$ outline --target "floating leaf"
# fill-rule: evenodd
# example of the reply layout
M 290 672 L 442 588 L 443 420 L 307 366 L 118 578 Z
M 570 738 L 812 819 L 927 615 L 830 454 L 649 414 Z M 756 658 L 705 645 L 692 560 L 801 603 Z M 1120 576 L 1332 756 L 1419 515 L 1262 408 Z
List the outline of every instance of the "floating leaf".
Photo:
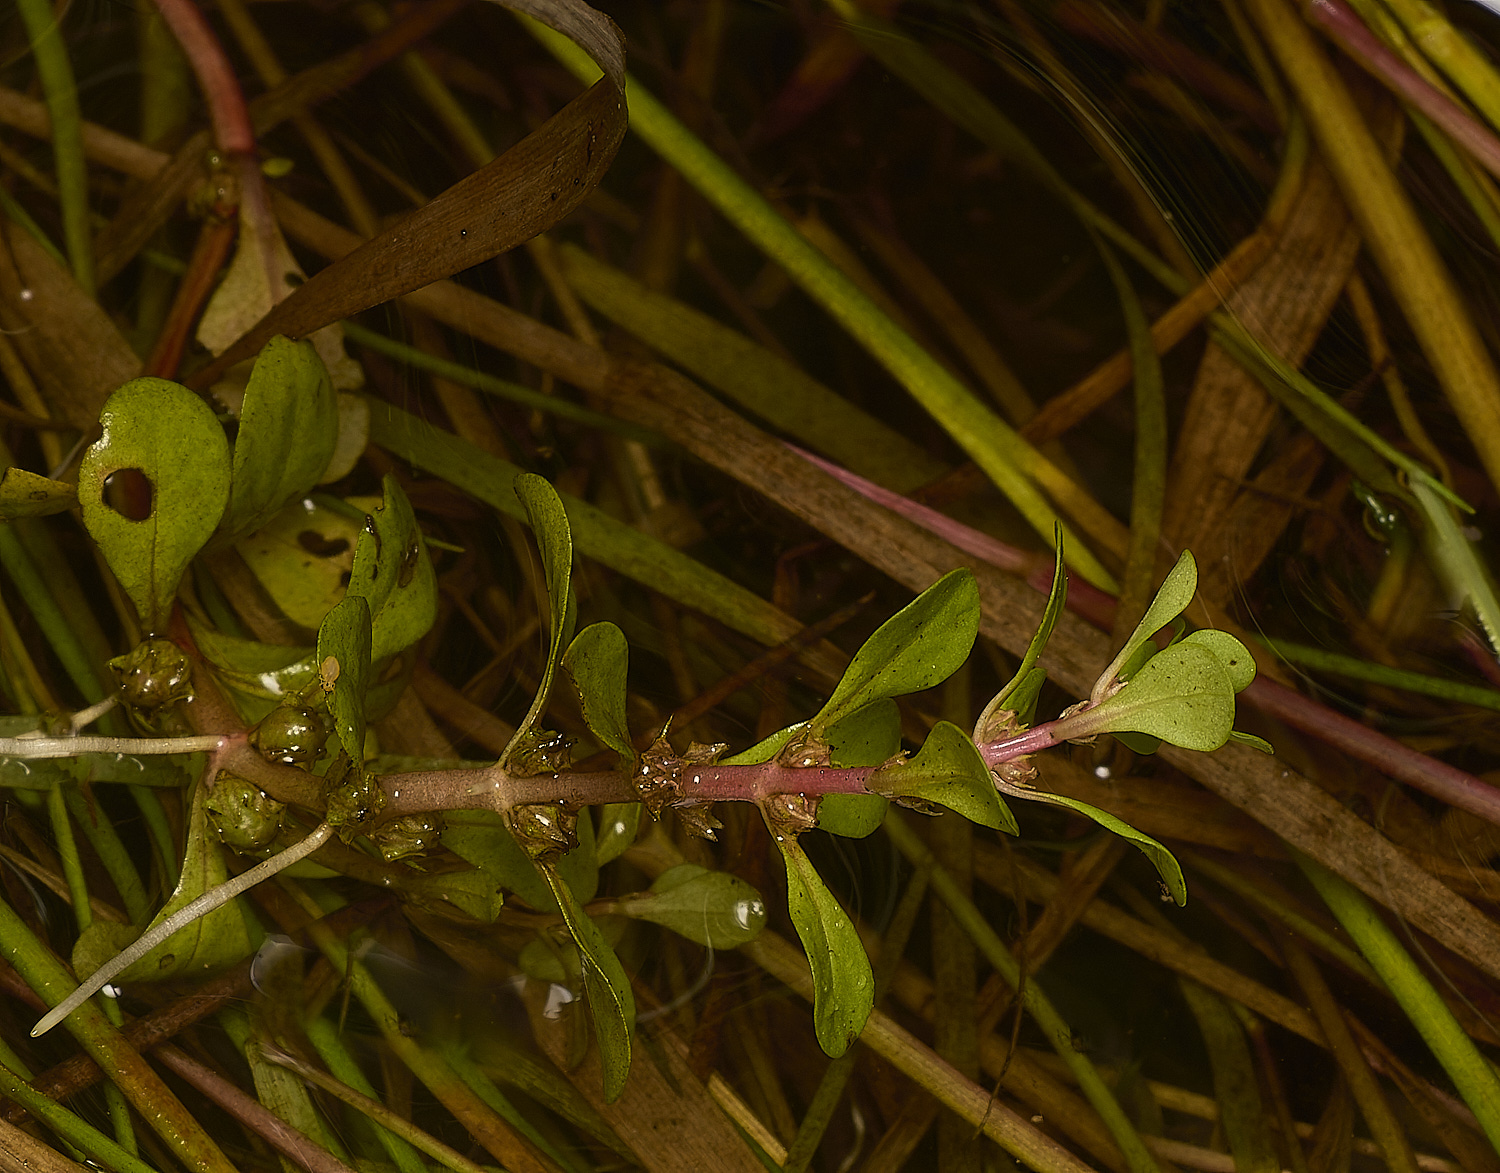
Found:
M 602 622 L 587 627 L 572 641 L 562 659 L 562 664 L 577 693 L 585 723 L 602 744 L 620 754 L 623 769 L 633 770 L 638 756 L 630 738 L 626 713 L 626 685 L 628 669 L 628 645 L 622 632 L 614 623 Z
M 827 703 L 809 723 L 813 732 L 821 735 L 831 726 L 875 700 L 922 691 L 941 683 L 966 661 L 978 631 L 980 605 L 977 585 L 970 570 L 958 569 L 946 575 L 882 625 L 859 649 Z
M 345 598 L 327 614 L 319 629 L 316 653 L 319 675 L 335 725 L 335 731 L 351 763 L 357 768 L 363 763 L 366 724 L 365 699 L 370 676 L 372 631 L 369 607 L 364 597 L 354 595 Z
M 884 767 L 871 776 L 867 785 L 890 798 L 904 798 L 945 806 L 973 822 L 1013 834 L 1020 833 L 1015 820 L 998 795 L 990 771 L 971 738 L 959 727 L 947 721 L 938 721 L 919 752 L 913 757 Z
M 992 741 L 1019 729 L 990 729 L 998 713 L 1009 711 L 1019 716 L 1033 705 L 1045 676 L 1035 677 L 1036 664 L 1044 650 L 1066 605 L 1067 578 L 1063 547 L 1064 541 L 1061 524 L 1056 527 L 1054 576 L 1042 618 L 1013 677 L 992 699 L 983 711 L 975 725 L 974 738 L 976 742 Z M 1017 721 L 1018 727 L 1024 727 L 1026 721 Z
M 623 1093 L 631 1061 L 631 1043 L 636 1014 L 632 988 L 618 958 L 596 925 L 579 907 L 573 893 L 554 867 L 547 866 L 543 869 L 567 928 L 578 950 L 584 988 L 598 1043 L 606 1102 L 613 1102 Z
M 162 981 L 180 975 L 199 978 L 240 960 L 253 950 L 255 937 L 236 901 L 231 900 L 182 928 L 119 975 L 118 981 Z M 186 846 L 179 882 L 171 897 L 146 928 L 153 927 L 228 878 L 217 834 L 206 815 L 207 784 L 202 780 L 195 788 L 191 805 Z M 122 943 L 83 937 L 74 955 L 75 969 L 80 977 L 92 973 L 112 957 Z M 90 956 L 90 947 L 99 950 Z
M 99 418 L 104 435 L 88 449 L 80 465 L 78 492 L 84 522 L 150 632 L 163 628 L 183 571 L 218 525 L 230 495 L 229 447 L 216 417 L 202 400 L 180 385 L 158 378 L 140 378 L 123 385 L 108 398 Z M 106 503 L 105 481 L 122 470 L 137 470 L 149 485 L 150 500 L 142 503 L 143 520 L 133 520 Z
M 271 338 L 257 357 L 239 410 L 239 426 L 234 446 L 230 500 L 221 528 L 228 535 L 248 534 L 269 522 L 288 502 L 310 491 L 328 466 L 337 439 L 338 405 L 328 372 L 313 345 L 306 341 L 294 342 L 280 335 Z
M 356 546 L 347 595 L 366 598 L 372 618 L 372 659 L 378 662 L 412 645 L 429 630 L 436 617 L 437 593 L 435 575 L 410 503 L 393 476 L 383 479 L 383 505 L 368 515 L 366 527 Z
M 1097 703 L 1103 700 L 1138 650 L 1158 631 L 1182 613 L 1191 602 L 1196 591 L 1197 579 L 1196 564 L 1190 551 L 1184 551 L 1165 579 L 1142 619 L 1095 685 L 1090 699 Z
M 57 481 L 12 465 L 0 479 L 0 522 L 7 522 L 19 517 L 42 516 L 63 512 L 77 504 L 77 491 L 73 485 Z
M 653 883 L 649 892 L 625 897 L 616 902 L 614 910 L 622 915 L 659 924 L 686 938 L 714 949 L 736 948 L 755 938 L 764 926 L 767 917 L 764 901 L 754 887 L 734 875 L 691 864 L 681 864 L 667 870 Z
M 1235 711 L 1233 682 L 1217 654 L 1200 644 L 1183 642 L 1161 651 L 1151 659 L 1127 685 L 1095 706 L 1059 720 L 1056 729 L 1059 739 L 1076 739 L 1121 731 L 1145 733 L 1184 748 L 1208 752 L 1225 744 L 1232 730 Z
M 856 930 L 793 836 L 774 836 L 786 866 L 788 910 L 808 958 L 814 985 L 814 1025 L 820 1046 L 830 1057 L 840 1057 L 862 1030 L 872 1010 L 874 982 L 870 963 Z
M 531 706 L 500 758 L 500 767 L 506 768 L 545 712 L 548 698 L 562 650 L 567 642 L 571 603 L 572 538 L 566 513 L 559 496 L 548 481 L 534 474 L 524 473 L 516 478 L 513 489 L 526 511 L 540 553 L 549 602 L 550 633 L 548 650 L 539 684 Z

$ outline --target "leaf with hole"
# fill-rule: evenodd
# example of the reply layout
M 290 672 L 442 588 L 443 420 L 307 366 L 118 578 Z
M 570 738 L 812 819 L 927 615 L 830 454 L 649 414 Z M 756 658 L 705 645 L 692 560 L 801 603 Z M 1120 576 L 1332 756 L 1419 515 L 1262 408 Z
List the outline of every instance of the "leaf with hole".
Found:
M 754 939 L 766 924 L 765 903 L 755 888 L 733 874 L 684 863 L 671 868 L 660 875 L 647 892 L 620 898 L 612 909 L 622 915 L 659 924 L 688 939 L 716 950 L 736 948 Z
M 549 643 L 540 681 L 531 706 L 500 758 L 499 765 L 508 769 L 516 754 L 526 746 L 527 738 L 544 713 L 562 650 L 567 645 L 569 621 L 572 613 L 571 595 L 572 539 L 566 512 L 560 499 L 550 483 L 535 474 L 523 473 L 514 481 L 514 491 L 526 511 L 539 550 L 549 603 Z
M 1037 663 L 1047 644 L 1066 605 L 1067 584 L 1063 533 L 1060 523 L 1055 530 L 1055 562 L 1053 580 L 1042 618 L 1012 678 L 991 700 L 980 715 L 974 730 L 974 741 L 981 743 L 1011 735 L 1026 725 L 1024 714 L 1033 707 L 1045 675 L 1037 676 Z M 1017 716 L 1008 722 L 997 716 L 1006 711 Z
M 1019 829 L 1011 813 L 1000 799 L 989 769 L 969 735 L 951 722 L 938 721 L 916 756 L 883 767 L 869 778 L 868 786 L 892 799 L 908 799 L 945 806 L 973 822 L 1017 835 Z
M 1183 642 L 1159 652 L 1121 689 L 1097 705 L 1060 719 L 1054 731 L 1059 739 L 1079 739 L 1118 731 L 1144 733 L 1184 748 L 1206 752 L 1222 747 L 1232 731 L 1235 709 L 1233 681 L 1218 655 L 1203 644 Z
M 239 425 L 234 445 L 230 499 L 220 530 L 231 537 L 251 533 L 267 523 L 290 501 L 301 497 L 316 485 L 332 457 L 338 434 L 338 404 L 327 370 L 313 345 L 306 340 L 295 342 L 277 334 L 262 348 L 250 375 L 239 411 Z
M 0 478 L 0 522 L 8 522 L 20 517 L 41 516 L 64 512 L 78 503 L 76 488 L 72 484 L 51 479 L 12 465 Z
M 543 870 L 566 926 L 578 950 L 584 988 L 599 1048 L 606 1102 L 614 1102 L 624 1090 L 631 1062 L 631 1045 L 636 1013 L 631 985 L 616 955 L 594 922 L 582 911 L 574 894 L 555 868 L 546 865 Z
M 793 836 L 774 836 L 786 867 L 788 910 L 808 958 L 814 985 L 814 1026 L 819 1045 L 831 1058 L 841 1056 L 862 1030 L 873 1008 L 874 981 L 870 963 L 856 930 Z
M 1196 563 L 1190 551 L 1184 551 L 1165 579 L 1142 619 L 1103 674 L 1097 680 L 1090 699 L 1098 704 L 1117 683 L 1126 666 L 1149 639 L 1183 612 L 1191 602 L 1197 587 Z
M 963 568 L 947 574 L 883 624 L 860 648 L 828 701 L 809 723 L 814 733 L 822 737 L 831 726 L 875 700 L 922 691 L 941 683 L 966 661 L 978 631 L 980 605 L 977 585 L 971 572 Z
M 183 571 L 217 527 L 230 495 L 230 463 L 228 445 L 221 426 L 205 402 L 184 387 L 159 378 L 139 378 L 111 394 L 99 416 L 103 436 L 88 449 L 80 465 L 78 491 L 83 521 L 150 633 L 164 628 Z M 107 480 L 125 470 L 136 470 L 150 486 L 149 510 L 141 520 L 133 520 L 108 503 Z
M 621 630 L 613 623 L 601 622 L 587 627 L 576 636 L 563 656 L 562 665 L 575 689 L 585 723 L 602 744 L 620 755 L 622 769 L 633 770 L 638 758 L 630 737 L 626 712 L 626 684 L 628 672 L 628 644 Z
M 346 594 L 365 597 L 372 617 L 372 660 L 378 662 L 411 646 L 429 630 L 436 617 L 437 588 L 435 576 L 414 512 L 395 478 L 386 475 L 383 481 L 383 505 L 367 515 L 367 524 L 357 543 Z
M 356 768 L 363 763 L 366 725 L 365 699 L 370 677 L 372 631 L 369 607 L 363 596 L 348 596 L 330 611 L 319 628 L 316 655 L 322 687 L 326 692 L 329 711 L 333 715 L 336 734 L 345 752 Z

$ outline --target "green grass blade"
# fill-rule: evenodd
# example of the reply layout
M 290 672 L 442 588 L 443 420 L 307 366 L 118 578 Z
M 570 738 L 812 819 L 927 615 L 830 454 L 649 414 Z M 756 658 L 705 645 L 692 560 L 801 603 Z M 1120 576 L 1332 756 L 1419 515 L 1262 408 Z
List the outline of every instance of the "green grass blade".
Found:
M 1357 889 L 1301 852 L 1293 850 L 1293 857 L 1432 1050 L 1492 1145 L 1500 1151 L 1500 1079 L 1396 936 Z
M 1057 518 L 1038 485 L 1053 495 L 1061 507 L 1086 517 L 1094 534 L 1108 533 L 1119 524 L 939 364 L 765 200 L 633 78 L 626 79 L 631 128 L 782 269 L 900 382 L 970 455 L 1043 538 L 1050 542 Z M 525 27 L 584 83 L 591 84 L 600 76 L 597 65 L 572 43 L 529 19 Z M 1075 536 L 1068 546 L 1074 568 L 1094 585 L 1114 591 L 1114 578 Z

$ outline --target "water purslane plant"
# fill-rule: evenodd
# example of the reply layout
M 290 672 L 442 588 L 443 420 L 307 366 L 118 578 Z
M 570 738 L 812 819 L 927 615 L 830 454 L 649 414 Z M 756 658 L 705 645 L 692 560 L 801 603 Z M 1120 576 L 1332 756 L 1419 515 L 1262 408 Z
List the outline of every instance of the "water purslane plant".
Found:
M 986 827 L 1017 832 L 1003 796 L 1065 804 L 1131 840 L 1152 859 L 1171 898 L 1186 901 L 1183 875 L 1167 849 L 1093 806 L 1033 789 L 1033 752 L 1110 732 L 1147 753 L 1161 741 L 1204 752 L 1249 736 L 1234 731 L 1235 695 L 1254 679 L 1254 662 L 1238 639 L 1213 629 L 1186 633 L 1179 618 L 1195 594 L 1196 566 L 1185 553 L 1089 697 L 1050 722 L 1034 719 L 1045 673 L 1037 663 L 1063 607 L 1066 581 L 1060 556 L 1045 617 L 1014 677 L 989 703 L 972 732 L 939 720 L 914 754 L 902 752 L 898 697 L 939 686 L 968 659 L 979 627 L 979 592 L 968 570 L 951 571 L 877 628 L 817 712 L 734 754 L 724 743 L 675 749 L 662 728 L 641 752 L 626 717 L 627 639 L 612 622 L 576 630 L 572 540 L 565 506 L 545 478 L 523 473 L 514 483 L 535 537 L 549 602 L 546 659 L 531 706 L 496 763 L 484 767 L 395 772 L 367 753 L 367 730 L 406 685 L 405 665 L 437 613 L 436 579 L 415 513 L 392 477 L 358 529 L 347 586 L 319 622 L 315 647 L 281 648 L 223 629 L 188 583 L 193 560 L 272 524 L 283 510 L 301 511 L 337 446 L 338 412 L 331 380 L 313 345 L 276 336 L 261 351 L 247 384 L 233 443 L 202 397 L 167 379 L 139 378 L 114 392 L 101 414 L 102 436 L 85 454 L 76 495 L 84 523 L 150 635 L 115 662 L 119 701 L 149 737 L 92 737 L 76 727 L 12 729 L 0 745 L 6 784 L 43 789 L 75 770 L 104 781 L 166 770 L 192 774 L 190 843 L 177 890 L 133 944 L 106 960 L 121 935 L 98 921 L 75 953 L 82 984 L 36 1026 L 45 1032 L 110 981 L 163 977 L 237 961 L 252 945 L 233 896 L 336 839 L 363 849 L 326 861 L 335 871 L 372 856 L 406 871 L 403 896 L 474 921 L 493 920 L 507 899 L 559 917 L 566 936 L 532 962 L 582 991 L 593 1019 L 608 1098 L 618 1096 L 628 1075 L 635 1006 L 629 978 L 586 906 L 598 887 L 598 868 L 632 843 L 643 818 L 672 814 L 695 835 L 715 837 L 714 803 L 747 802 L 758 807 L 785 866 L 789 912 L 813 970 L 817 1040 L 836 1057 L 858 1036 L 873 1008 L 873 972 L 855 929 L 798 842 L 810 828 L 863 837 L 880 825 L 891 803 L 929 813 L 944 807 Z M 749 941 L 764 923 L 764 904 L 743 881 L 686 864 L 661 876 L 650 893 L 612 900 L 611 911 L 659 923 L 721 949 Z M 570 741 L 545 726 L 553 689 L 565 677 L 594 739 L 617 758 L 610 770 L 570 770 Z M 214 841 L 265 860 L 228 881 Z M 116 487 L 123 469 L 133 477 L 145 506 L 127 514 Z M 424 862 L 444 848 L 470 867 L 424 873 Z

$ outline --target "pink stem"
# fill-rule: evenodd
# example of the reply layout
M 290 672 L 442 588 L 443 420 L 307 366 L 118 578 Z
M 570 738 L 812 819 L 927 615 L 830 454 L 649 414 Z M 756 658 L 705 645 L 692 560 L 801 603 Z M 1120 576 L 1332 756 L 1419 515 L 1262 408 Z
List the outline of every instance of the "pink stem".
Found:
M 252 154 L 255 150 L 255 137 L 247 106 L 233 68 L 201 10 L 193 0 L 155 0 L 157 8 L 187 57 L 207 100 L 217 146 L 228 155 Z
M 1310 0 L 1306 7 L 1307 18 L 1338 44 L 1355 62 L 1393 92 L 1419 110 L 1471 154 L 1473 158 L 1494 175 L 1500 178 L 1500 140 L 1465 109 L 1422 77 L 1361 21 L 1357 14 L 1340 0 Z
M 1241 695 L 1255 708 L 1338 749 L 1393 778 L 1500 826 L 1500 790 L 1475 776 L 1416 751 L 1271 680 L 1258 677 Z M 1038 559 L 800 449 L 793 450 L 856 491 L 944 539 L 971 556 L 1021 576 L 1034 588 L 1044 593 L 1050 590 L 1051 571 L 1042 574 Z M 1083 582 L 1069 581 L 1067 608 L 1103 630 L 1110 631 L 1114 599 Z M 985 754 L 994 747 L 980 746 Z

